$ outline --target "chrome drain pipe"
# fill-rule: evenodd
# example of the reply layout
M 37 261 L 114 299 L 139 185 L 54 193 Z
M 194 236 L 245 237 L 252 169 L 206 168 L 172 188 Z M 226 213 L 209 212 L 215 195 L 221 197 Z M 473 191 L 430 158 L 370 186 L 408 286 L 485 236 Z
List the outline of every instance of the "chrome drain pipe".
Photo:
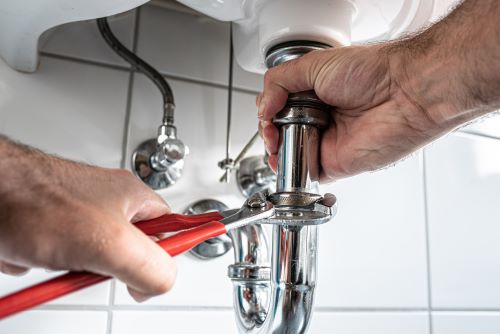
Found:
M 258 225 L 237 232 L 232 237 L 235 248 L 235 264 L 229 267 L 229 277 L 233 280 L 234 296 L 234 304 L 239 333 L 252 333 L 293 334 L 306 333 L 312 312 L 316 282 L 318 228 L 315 224 L 307 224 L 307 216 L 298 224 L 274 223 L 272 229 L 270 264 L 267 259 L 267 244 L 263 227 Z M 319 147 L 321 130 L 328 125 L 330 114 L 327 106 L 320 101 L 313 92 L 303 92 L 291 95 L 285 108 L 277 114 L 273 122 L 280 128 L 280 139 L 278 159 L 276 193 L 270 195 L 278 212 L 284 219 L 301 214 L 294 210 L 297 197 L 308 199 L 317 198 L 320 171 L 319 162 Z M 325 45 L 306 41 L 281 44 L 269 51 L 266 61 L 269 67 L 275 66 L 298 57 L 312 50 L 325 48 Z

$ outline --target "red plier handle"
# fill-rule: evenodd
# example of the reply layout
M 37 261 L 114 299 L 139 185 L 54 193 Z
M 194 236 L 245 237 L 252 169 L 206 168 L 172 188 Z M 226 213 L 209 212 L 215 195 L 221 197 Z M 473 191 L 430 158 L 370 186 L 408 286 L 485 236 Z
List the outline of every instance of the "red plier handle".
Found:
M 219 221 L 225 217 L 216 212 L 210 212 L 205 214 L 193 215 L 169 214 L 153 219 L 136 223 L 135 226 L 148 235 L 152 235 L 169 232 L 183 231 L 177 234 L 161 240 L 157 242 L 160 246 L 172 256 L 178 255 L 209 239 L 223 234 L 227 232 L 226 225 Z M 84 288 L 101 282 L 110 279 L 111 277 L 85 272 L 70 272 L 68 273 L 40 283 L 0 298 L 0 320 L 4 318 L 33 307 Z

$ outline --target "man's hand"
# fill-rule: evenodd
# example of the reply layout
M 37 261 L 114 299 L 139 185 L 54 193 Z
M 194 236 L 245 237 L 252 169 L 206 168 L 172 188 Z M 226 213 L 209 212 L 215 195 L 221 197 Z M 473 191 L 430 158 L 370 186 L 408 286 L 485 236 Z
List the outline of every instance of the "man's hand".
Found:
M 130 173 L 124 170 L 99 168 L 56 158 L 26 147 L 14 144 L 0 137 L 0 170 L 2 177 L 0 184 L 0 271 L 10 274 L 19 274 L 31 267 L 38 267 L 61 270 L 87 271 L 116 277 L 126 283 L 132 296 L 139 301 L 168 291 L 173 284 L 176 273 L 175 265 L 171 257 L 150 239 L 131 224 L 136 221 L 154 218 L 170 212 L 168 205 L 156 194 Z
M 434 127 L 434 123 L 418 105 L 405 93 L 391 74 L 388 53 L 378 46 L 364 46 L 312 52 L 295 61 L 291 61 L 268 71 L 265 78 L 265 87 L 258 103 L 263 133 L 272 164 L 276 161 L 274 157 L 278 149 L 278 132 L 269 120 L 285 105 L 289 92 L 298 92 L 314 89 L 319 98 L 326 103 L 336 107 L 331 116 L 333 121 L 328 129 L 324 132 L 320 151 L 323 179 L 330 180 L 356 174 L 368 170 L 375 170 L 403 157 L 426 142 L 429 137 L 426 129 Z
M 278 144 L 278 131 L 271 121 L 274 115 L 284 107 L 289 93 L 314 90 L 320 99 L 335 108 L 331 113 L 332 123 L 323 135 L 320 151 L 323 181 L 333 180 L 381 168 L 399 160 L 438 137 L 475 118 L 495 109 L 500 103 L 500 80 L 498 60 L 500 53 L 500 27 L 498 16 L 500 12 L 500 2 L 492 0 L 483 1 L 469 0 L 456 9 L 449 17 L 415 37 L 390 43 L 315 51 L 271 69 L 265 75 L 263 92 L 257 98 L 261 131 L 269 154 L 271 167 L 276 168 Z

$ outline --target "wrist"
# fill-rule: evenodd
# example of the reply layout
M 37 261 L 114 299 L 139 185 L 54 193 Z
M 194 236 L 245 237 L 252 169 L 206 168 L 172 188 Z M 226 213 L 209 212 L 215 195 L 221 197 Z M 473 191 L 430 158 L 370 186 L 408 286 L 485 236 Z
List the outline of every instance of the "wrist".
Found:
M 426 32 L 420 35 L 410 39 L 392 43 L 387 46 L 388 58 L 391 75 L 391 79 L 404 96 L 429 120 L 435 130 L 444 131 L 454 128 L 470 120 L 464 112 L 471 103 L 469 96 L 462 82 L 462 74 L 460 70 L 463 66 L 457 58 L 448 56 L 446 51 L 430 33 Z
M 500 65 L 494 60 L 500 58 L 500 41 L 495 40 L 495 28 L 500 34 L 500 26 L 496 22 L 494 5 L 472 1 L 466 1 L 444 20 L 413 37 L 388 44 L 385 48 L 388 55 L 392 79 L 405 95 L 419 107 L 433 123 L 438 131 L 449 131 L 500 107 Z

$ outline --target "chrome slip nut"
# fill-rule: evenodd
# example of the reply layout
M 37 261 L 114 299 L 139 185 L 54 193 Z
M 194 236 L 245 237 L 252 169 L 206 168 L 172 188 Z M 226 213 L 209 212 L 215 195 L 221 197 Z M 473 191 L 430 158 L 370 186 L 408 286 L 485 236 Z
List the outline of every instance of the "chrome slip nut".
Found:
M 270 201 L 275 206 L 275 216 L 267 220 L 268 223 L 275 224 L 285 224 L 290 226 L 295 225 L 318 225 L 328 222 L 336 213 L 337 208 L 335 195 L 327 193 L 323 197 L 317 194 L 305 193 L 283 192 L 281 193 L 275 193 L 268 196 Z

